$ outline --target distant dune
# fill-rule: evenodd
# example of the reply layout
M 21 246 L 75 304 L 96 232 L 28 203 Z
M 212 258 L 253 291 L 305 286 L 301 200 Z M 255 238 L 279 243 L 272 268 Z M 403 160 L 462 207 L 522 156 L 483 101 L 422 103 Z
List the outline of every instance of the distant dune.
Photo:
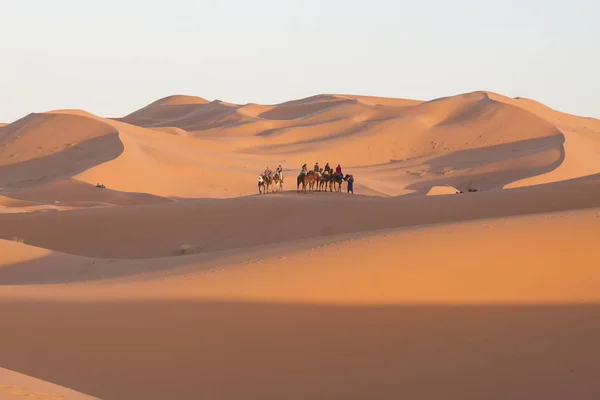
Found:
M 600 279 L 595 245 L 600 234 L 600 121 L 559 112 L 533 100 L 479 91 L 425 101 L 344 94 L 322 94 L 277 104 L 237 104 L 185 95 L 164 97 L 121 118 L 103 118 L 78 109 L 33 113 L 0 128 L 0 322 L 0 394 L 0 398 L 128 399 L 487 398 L 600 399 L 596 367 L 600 361 L 597 338 L 600 333 Z M 340 192 L 297 191 L 297 177 L 303 164 L 312 169 L 317 161 L 355 176 L 354 195 L 343 181 Z M 258 195 L 257 179 L 267 166 L 273 169 L 283 166 L 284 191 Z
M 320 95 L 271 106 L 253 104 L 239 105 L 182 95 L 167 97 L 117 120 L 104 119 L 76 110 L 62 110 L 47 114 L 33 114 L 0 130 L 0 167 L 3 171 L 0 185 L 6 187 L 26 187 L 58 179 L 73 178 L 92 184 L 100 182 L 119 191 L 132 191 L 172 197 L 236 197 L 255 193 L 254 176 L 266 167 L 281 164 L 293 176 L 305 162 L 312 166 L 315 162 L 339 164 L 357 175 L 356 179 L 366 192 L 380 195 L 427 194 L 435 186 L 451 186 L 464 191 L 470 188 L 489 190 L 559 181 L 597 173 L 600 121 L 560 113 L 530 100 L 509 98 L 489 92 L 475 92 L 426 102 L 410 100 L 344 95 Z

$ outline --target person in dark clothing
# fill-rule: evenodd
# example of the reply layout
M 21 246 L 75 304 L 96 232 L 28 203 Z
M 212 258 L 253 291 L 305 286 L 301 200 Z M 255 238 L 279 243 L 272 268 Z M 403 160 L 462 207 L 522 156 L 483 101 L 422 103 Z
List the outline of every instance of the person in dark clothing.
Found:
M 320 168 L 318 164 L 318 162 L 317 162 L 314 167 L 314 172 L 319 172 Z
M 324 166 L 324 171 L 327 172 L 331 172 L 332 170 L 330 166 L 329 167 L 329 163 L 326 163 L 325 168 Z
M 350 193 L 354 194 L 353 187 L 354 180 L 353 175 L 350 175 L 350 176 L 347 181 L 347 192 Z

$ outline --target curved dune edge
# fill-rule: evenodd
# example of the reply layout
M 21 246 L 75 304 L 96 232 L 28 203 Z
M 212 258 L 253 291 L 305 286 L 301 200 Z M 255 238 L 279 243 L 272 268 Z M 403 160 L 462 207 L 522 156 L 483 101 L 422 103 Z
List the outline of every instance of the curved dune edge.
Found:
M 552 109 L 547 106 L 533 100 L 525 98 L 518 98 L 512 99 L 495 93 L 490 96 L 499 101 L 519 107 L 557 126 L 565 137 L 564 148 L 565 158 L 561 164 L 549 172 L 516 181 L 504 186 L 503 189 L 538 185 L 579 178 L 600 172 L 600 142 L 596 139 L 600 133 L 600 120 L 592 118 L 587 118 L 565 113 Z
M 571 131 L 564 131 L 565 138 L 564 147 L 565 157 L 561 164 L 553 170 L 547 173 L 513 182 L 503 187 L 505 189 L 545 184 L 574 179 L 599 173 L 600 171 L 600 142 L 593 141 L 577 132 Z
M 88 395 L 48 382 L 4 368 L 0 368 L 0 400 L 34 399 L 39 400 L 99 400 L 99 398 Z
M 239 250 L 227 253 L 149 260 L 95 260 L 27 248 L 22 244 L 0 241 L 2 254 L 14 254 L 0 269 L 2 280 L 31 268 L 30 256 L 42 260 L 48 277 L 52 280 L 52 270 L 65 279 L 71 264 L 74 283 L 51 285 L 4 286 L 0 298 L 58 300 L 65 299 L 96 300 L 182 298 L 218 301 L 242 301 L 341 304 L 558 304 L 600 302 L 600 275 L 594 261 L 596 239 L 600 233 L 600 209 L 514 217 L 335 236 Z M 92 273 L 106 266 L 107 275 L 103 280 L 79 283 Z M 131 270 L 135 264 L 140 268 L 132 275 L 120 276 L 118 270 Z M 578 231 L 577 238 L 565 240 L 564 231 Z M 30 279 L 41 276 L 29 269 Z

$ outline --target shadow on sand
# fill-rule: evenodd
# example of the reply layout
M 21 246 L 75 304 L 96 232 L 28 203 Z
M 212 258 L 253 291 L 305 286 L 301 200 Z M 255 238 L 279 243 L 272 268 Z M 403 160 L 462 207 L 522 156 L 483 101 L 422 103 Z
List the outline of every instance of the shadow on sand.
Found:
M 600 305 L 564 306 L 345 306 L 204 302 L 107 303 L 13 302 L 0 303 L 0 366 L 106 399 L 332 399 L 336 398 L 371 399 L 599 399 L 600 393 L 597 366 L 600 361 Z

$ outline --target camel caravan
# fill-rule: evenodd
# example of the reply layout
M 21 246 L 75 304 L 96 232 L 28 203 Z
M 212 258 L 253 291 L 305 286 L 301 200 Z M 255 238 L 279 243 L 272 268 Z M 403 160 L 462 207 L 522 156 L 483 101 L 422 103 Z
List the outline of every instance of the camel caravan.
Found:
M 347 181 L 347 192 L 354 194 L 353 187 L 354 179 L 353 175 L 348 174 L 344 175 L 339 164 L 334 171 L 330 166 L 328 162 L 322 169 L 317 162 L 312 170 L 308 170 L 307 165 L 303 165 L 300 173 L 297 178 L 297 192 L 307 193 L 307 191 L 327 191 L 328 187 L 330 192 L 342 192 L 342 183 Z M 280 164 L 273 175 L 271 170 L 267 167 L 263 174 L 259 174 L 258 187 L 260 195 L 269 193 L 269 189 L 273 192 L 283 192 L 283 171 Z

